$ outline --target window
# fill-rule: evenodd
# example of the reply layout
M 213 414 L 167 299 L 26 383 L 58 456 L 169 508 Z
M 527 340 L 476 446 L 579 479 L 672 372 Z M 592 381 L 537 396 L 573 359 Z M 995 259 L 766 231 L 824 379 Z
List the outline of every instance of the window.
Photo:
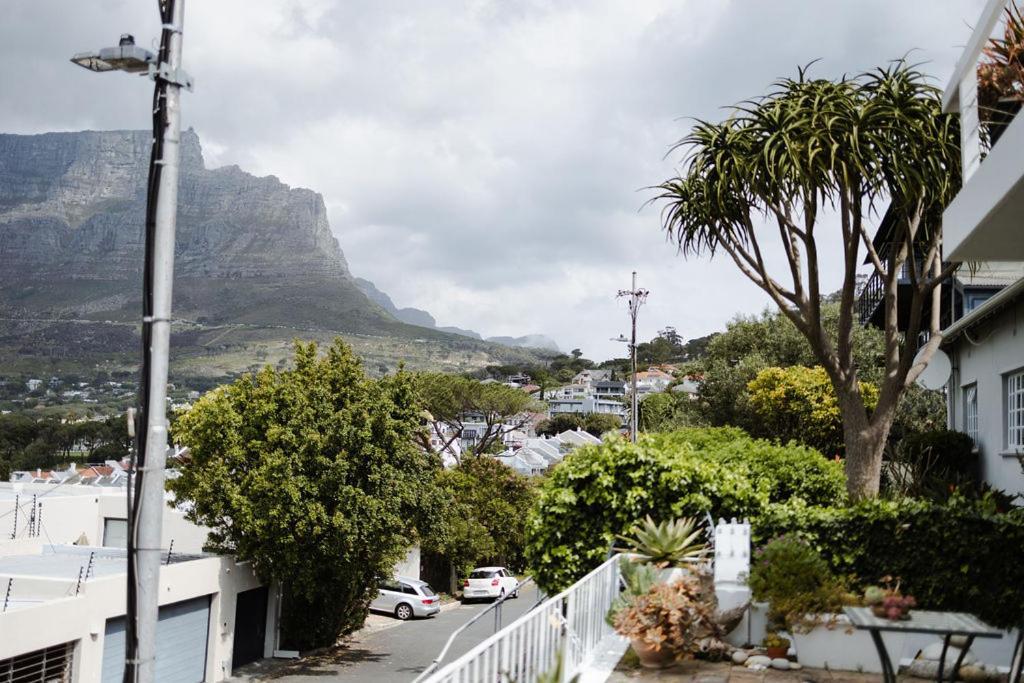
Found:
M 104 528 L 102 545 L 105 547 L 127 548 L 127 519 L 104 518 Z
M 978 420 L 978 407 L 977 384 L 972 384 L 964 388 L 964 431 L 971 439 L 975 445 L 979 445 Z
M 1007 376 L 1006 380 L 1007 394 L 1006 412 L 1007 420 L 1007 448 L 1012 449 L 1024 449 L 1024 371 L 1019 371 Z
M 72 660 L 74 649 L 74 643 L 65 643 L 0 661 L 0 682 L 15 681 L 22 683 L 53 683 L 70 681 Z
M 408 584 L 403 583 L 401 586 L 401 591 L 405 594 L 418 595 L 416 588 Z

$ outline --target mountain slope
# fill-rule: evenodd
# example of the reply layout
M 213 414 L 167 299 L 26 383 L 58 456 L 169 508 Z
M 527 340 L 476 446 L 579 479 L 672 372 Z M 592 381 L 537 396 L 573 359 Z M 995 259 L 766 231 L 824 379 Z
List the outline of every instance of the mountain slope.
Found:
M 467 352 L 450 362 L 456 367 L 484 363 L 508 353 L 495 345 L 475 343 L 428 326 L 409 325 L 369 298 L 358 285 L 329 226 L 322 196 L 310 190 L 289 187 L 272 176 L 258 178 L 234 166 L 207 170 L 197 134 L 188 129 L 182 135 L 174 294 L 176 357 L 183 362 L 200 356 L 210 361 L 203 371 L 218 372 L 217 354 L 233 354 L 231 369 L 245 361 L 245 351 L 261 345 L 277 348 L 292 338 L 328 338 L 336 333 L 402 340 L 409 344 L 381 344 L 393 355 L 442 359 L 446 356 L 422 349 L 422 343 L 436 343 L 447 351 Z M 19 366 L 39 357 L 93 360 L 119 354 L 135 357 L 140 300 L 146 179 L 151 135 L 145 131 L 88 131 L 25 136 L 0 134 L 0 365 Z

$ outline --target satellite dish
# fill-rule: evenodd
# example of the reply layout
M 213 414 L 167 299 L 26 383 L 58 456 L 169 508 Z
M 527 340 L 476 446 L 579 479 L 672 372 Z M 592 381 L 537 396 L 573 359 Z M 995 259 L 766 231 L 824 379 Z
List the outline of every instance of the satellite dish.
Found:
M 945 387 L 950 378 L 952 366 L 948 355 L 941 350 L 936 350 L 920 375 L 916 379 L 917 384 L 929 390 L 938 390 Z M 921 363 L 921 356 L 924 350 L 923 348 L 915 357 L 914 362 L 915 366 Z

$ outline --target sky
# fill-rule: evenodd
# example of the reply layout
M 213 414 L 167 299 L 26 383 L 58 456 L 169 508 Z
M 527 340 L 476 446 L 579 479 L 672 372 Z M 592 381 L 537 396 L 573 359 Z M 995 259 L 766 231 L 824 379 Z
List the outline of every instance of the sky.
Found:
M 828 78 L 867 70 L 907 54 L 944 87 L 984 0 L 587 0 L 545 2 L 538 0 L 189 0 L 185 7 L 184 62 L 197 87 L 183 96 L 183 124 L 198 131 L 208 167 L 230 164 L 320 192 L 353 274 L 373 281 L 399 305 L 427 309 L 442 324 L 474 329 L 488 336 L 542 333 L 595 359 L 625 354 L 623 345 L 609 340 L 628 330 L 627 306 L 615 293 L 629 287 L 631 270 L 651 293 L 638 322 L 642 340 L 671 325 L 687 339 L 722 329 L 734 315 L 758 313 L 769 300 L 726 259 L 684 258 L 666 241 L 650 188 L 675 174 L 680 158 L 669 150 L 696 119 L 723 119 L 728 106 L 765 92 L 771 82 L 816 59 L 811 74 Z M 148 127 L 149 83 L 123 74 L 91 75 L 67 62 L 71 54 L 114 44 L 121 32 L 130 32 L 146 47 L 159 35 L 155 2 L 142 0 L 6 0 L 0 30 L 0 132 L 24 133 Z M 822 248 L 826 289 L 839 288 L 838 251 Z

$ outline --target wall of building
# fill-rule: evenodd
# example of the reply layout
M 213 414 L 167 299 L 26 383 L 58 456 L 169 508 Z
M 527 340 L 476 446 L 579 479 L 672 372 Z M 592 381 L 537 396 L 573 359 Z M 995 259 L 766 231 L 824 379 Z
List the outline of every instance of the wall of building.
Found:
M 1 616 L 4 637 L 0 639 L 0 660 L 66 642 L 75 642 L 73 682 L 82 683 L 100 680 L 106 619 L 125 615 L 125 574 L 91 579 L 84 583 L 81 593 L 51 600 L 36 606 L 9 611 Z M 207 648 L 206 682 L 222 681 L 230 675 L 234 628 L 236 593 L 261 586 L 247 563 L 236 563 L 231 557 L 210 557 L 163 566 L 160 573 L 160 604 L 164 605 L 206 595 L 211 596 L 210 619 Z M 263 654 L 270 656 L 273 650 L 274 628 L 268 628 Z M 69 592 L 65 581 L 54 580 L 54 591 Z M 275 609 L 276 598 L 272 590 L 267 613 Z
M 964 416 L 965 388 L 976 382 L 978 390 L 978 419 L 979 449 L 983 476 L 992 486 L 1014 493 L 1024 493 L 1024 472 L 1016 455 L 1006 450 L 1006 390 L 1004 380 L 1006 374 L 1024 368 L 1024 301 L 1019 300 L 998 314 L 970 330 L 945 348 L 952 361 L 953 371 L 950 382 L 949 405 L 950 427 L 959 431 L 966 431 Z

